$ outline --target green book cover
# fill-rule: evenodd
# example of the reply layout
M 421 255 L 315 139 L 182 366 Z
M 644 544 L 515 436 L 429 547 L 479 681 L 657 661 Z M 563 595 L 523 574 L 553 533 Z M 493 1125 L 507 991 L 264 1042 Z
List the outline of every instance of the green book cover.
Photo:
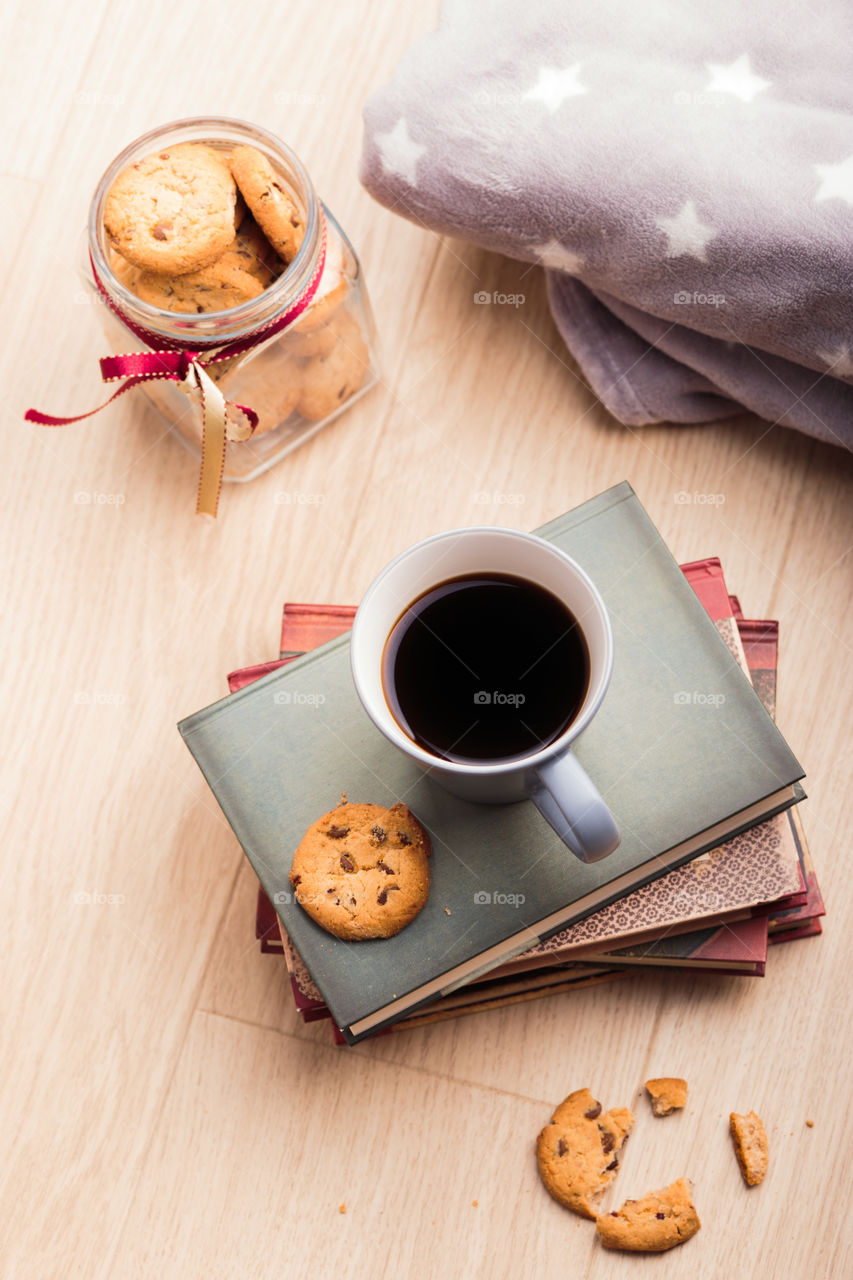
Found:
M 610 613 L 615 645 L 614 675 L 601 709 L 576 745 L 577 754 L 613 812 L 623 837 L 619 849 L 599 863 L 584 865 L 569 852 L 529 801 L 507 806 L 472 805 L 443 791 L 379 733 L 361 707 L 351 679 L 348 636 L 342 636 L 181 722 L 178 727 L 338 1024 L 350 1043 L 527 948 L 539 939 L 801 798 L 802 769 L 724 643 L 633 491 L 623 482 L 537 531 L 572 556 L 597 584 Z M 310 823 L 338 803 L 342 791 L 353 801 L 408 804 L 430 833 L 433 845 L 431 894 L 425 909 L 403 932 L 389 939 L 347 943 L 321 930 L 293 900 L 288 876 L 294 851 Z

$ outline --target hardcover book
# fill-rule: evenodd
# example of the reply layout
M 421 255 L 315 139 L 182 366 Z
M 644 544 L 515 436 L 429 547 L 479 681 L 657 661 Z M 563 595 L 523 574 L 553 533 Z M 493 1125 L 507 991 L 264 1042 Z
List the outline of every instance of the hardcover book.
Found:
M 572 969 L 578 974 L 597 964 L 596 974 L 615 967 L 652 966 L 707 969 L 719 973 L 764 976 L 768 939 L 768 917 L 738 919 L 734 924 L 730 913 L 701 929 L 671 924 L 662 939 L 659 930 L 648 937 L 635 935 L 627 945 L 585 957 L 579 963 L 561 963 L 557 953 L 546 952 L 529 972 L 516 972 L 514 964 L 498 966 L 488 977 L 496 981 L 504 973 L 503 994 L 524 992 L 525 1000 L 552 994 L 551 987 Z M 297 1009 L 305 1022 L 331 1017 L 321 995 L 283 929 L 263 889 L 259 887 L 255 930 L 263 951 L 284 955 Z M 352 626 L 354 607 L 286 603 L 282 615 L 281 650 L 288 661 L 334 635 L 342 634 Z M 680 567 L 742 664 L 747 659 L 741 644 L 735 645 L 727 630 L 733 616 L 719 559 L 709 558 Z M 423 1007 L 425 1011 L 457 1009 L 481 1004 L 479 990 L 484 984 L 468 984 L 454 997 L 443 997 Z M 771 663 L 775 677 L 776 647 L 750 647 L 750 678 L 753 664 L 764 674 Z M 233 691 L 264 674 L 272 664 L 263 664 L 229 674 L 228 687 Z M 762 907 L 778 915 L 781 905 L 800 898 L 794 894 Z M 737 622 L 742 637 L 752 639 L 757 623 Z M 764 682 L 762 700 L 769 711 L 776 703 L 767 697 L 771 686 Z M 775 623 L 763 624 L 762 637 L 779 634 Z M 660 885 L 684 871 L 685 867 L 661 877 Z M 797 807 L 790 809 L 784 818 L 798 816 Z
M 748 919 L 756 912 L 775 912 L 800 905 L 806 898 L 795 841 L 784 814 L 719 847 L 716 851 L 668 873 L 653 884 L 639 890 L 535 946 L 514 961 L 500 966 L 493 977 L 546 963 L 557 964 L 616 946 L 645 943 L 674 930 L 709 928 Z M 351 627 L 355 611 L 353 607 L 287 603 L 282 614 L 281 653 L 294 657 Z M 748 667 L 731 607 L 720 561 L 715 556 L 680 567 L 742 668 Z M 242 687 L 243 673 L 234 673 L 229 679 L 229 688 Z
M 547 935 L 797 801 L 803 771 L 683 576 L 629 485 L 621 484 L 537 531 L 574 557 L 595 581 L 609 610 L 615 638 L 614 678 L 601 709 L 577 745 L 577 755 L 606 798 L 623 835 L 616 852 L 597 864 L 583 864 L 565 851 L 530 803 L 496 807 L 469 804 L 442 791 L 384 739 L 361 709 L 350 676 L 347 637 L 340 637 L 181 722 L 180 730 L 349 1044 L 437 996 L 475 978 Z M 389 805 L 403 797 L 431 833 L 434 851 L 431 899 L 415 921 L 394 938 L 355 943 L 339 940 L 320 929 L 292 899 L 288 877 L 293 851 L 310 823 L 335 804 L 341 793 Z
M 801 824 L 798 806 L 787 811 L 808 891 L 761 905 L 761 916 L 687 931 L 678 928 L 648 945 L 635 937 L 630 946 L 604 952 L 597 958 L 605 968 L 592 969 L 596 976 L 615 975 L 614 966 L 700 968 L 722 974 L 762 976 L 765 970 L 769 923 L 774 929 L 773 941 L 787 941 L 820 933 L 819 921 L 807 913 L 824 914 L 823 902 Z M 290 943 L 262 887 L 258 890 L 256 932 L 262 951 L 284 956 L 297 1009 L 305 1022 L 332 1017 L 302 961 Z M 349 629 L 355 612 L 353 607 L 287 604 L 283 608 L 281 648 L 296 657 L 322 639 Z M 778 624 L 774 621 L 752 621 L 737 618 L 738 655 L 748 662 L 749 673 L 768 711 L 775 716 L 776 667 L 778 658 Z M 541 967 L 493 983 L 505 996 L 513 994 L 526 1001 L 584 986 L 573 978 L 587 971 L 587 962 L 560 965 L 548 954 Z M 681 567 L 719 629 L 727 631 L 734 615 L 733 598 L 726 595 L 722 566 L 715 557 Z M 433 1020 L 491 1007 L 482 996 L 485 982 L 461 988 L 456 997 L 445 997 L 423 1007 L 422 1013 L 431 1012 Z M 227 680 L 232 691 L 264 673 L 263 666 L 232 673 Z M 785 907 L 806 897 L 806 906 Z M 398 1027 L 412 1026 L 411 1019 L 402 1019 Z M 496 980 L 503 966 L 488 975 Z M 679 873 L 670 872 L 660 883 Z
M 798 809 L 793 806 L 787 814 L 799 861 L 805 891 L 803 895 L 772 905 L 769 912 L 769 941 L 776 943 L 821 934 L 820 918 L 827 912 Z M 744 619 L 737 597 L 730 597 L 732 612 L 736 619 L 752 681 L 768 712 L 775 718 L 778 653 L 778 624 L 774 621 Z
M 592 964 L 705 969 L 723 973 L 764 976 L 768 941 L 767 917 L 756 917 L 740 922 L 735 926 L 723 925 L 666 936 L 656 940 L 650 945 L 635 944 L 588 956 L 587 961 Z

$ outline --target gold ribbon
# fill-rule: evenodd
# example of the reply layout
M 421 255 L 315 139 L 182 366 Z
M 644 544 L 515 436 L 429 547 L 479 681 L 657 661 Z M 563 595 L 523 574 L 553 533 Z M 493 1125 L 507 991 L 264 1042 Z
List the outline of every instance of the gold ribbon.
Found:
M 223 480 L 227 440 L 242 442 L 250 438 L 252 431 L 243 414 L 237 409 L 237 417 L 229 411 L 228 403 L 216 383 L 198 360 L 194 359 L 188 363 L 184 380 L 175 385 L 202 408 L 202 432 L 201 461 L 198 486 L 196 513 L 215 518 Z

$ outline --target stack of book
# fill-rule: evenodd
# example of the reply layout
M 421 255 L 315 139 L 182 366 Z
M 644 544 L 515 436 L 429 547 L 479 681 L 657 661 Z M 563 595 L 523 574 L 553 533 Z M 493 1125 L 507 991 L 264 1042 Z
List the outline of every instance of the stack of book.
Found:
M 561 546 L 591 573 L 606 599 L 616 638 L 616 667 L 605 705 L 578 745 L 578 753 L 610 804 L 624 836 L 619 850 L 599 864 L 584 867 L 554 842 L 532 805 L 490 810 L 454 799 L 418 775 L 372 727 L 350 688 L 347 640 L 353 607 L 285 604 L 279 658 L 229 675 L 230 697 L 182 722 L 180 729 L 261 879 L 255 929 L 263 951 L 284 956 L 297 1009 L 305 1021 L 328 1019 L 339 1043 L 577 989 L 655 967 L 763 976 L 770 944 L 819 934 L 824 907 L 799 815 L 802 771 L 774 724 L 778 623 L 745 619 L 715 557 L 677 567 L 629 486 L 619 485 L 538 532 Z M 430 902 L 415 922 L 396 938 L 351 944 L 325 934 L 293 901 L 287 876 L 299 834 L 343 792 L 353 799 L 390 804 L 402 796 L 432 832 L 434 872 Z

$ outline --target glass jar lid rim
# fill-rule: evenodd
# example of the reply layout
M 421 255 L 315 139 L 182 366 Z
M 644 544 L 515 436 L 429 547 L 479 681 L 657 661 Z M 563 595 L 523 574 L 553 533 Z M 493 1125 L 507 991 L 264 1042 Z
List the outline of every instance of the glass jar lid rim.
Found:
M 259 125 L 234 117 L 199 116 L 182 118 L 154 128 L 134 139 L 110 162 L 97 184 L 89 212 L 88 238 L 94 269 L 102 285 L 150 329 L 156 332 L 162 330 L 164 338 L 176 336 L 169 331 L 179 328 L 206 347 L 222 344 L 224 331 L 230 340 L 259 326 L 253 319 L 260 302 L 268 312 L 281 312 L 309 281 L 313 263 L 320 246 L 320 203 L 304 164 L 292 149 L 277 136 Z M 174 312 L 147 303 L 133 293 L 113 274 L 102 244 L 102 217 L 104 200 L 114 178 L 146 147 L 153 149 L 164 136 L 184 131 L 202 131 L 210 136 L 209 141 L 232 141 L 236 145 L 251 145 L 258 140 L 266 144 L 266 149 L 286 161 L 299 185 L 307 206 L 306 229 L 300 248 L 280 276 L 258 296 L 231 308 L 199 314 Z M 234 130 L 234 139 L 217 138 L 217 131 Z M 204 142 L 204 136 L 179 140 Z M 218 330 L 210 330 L 210 324 L 221 326 Z M 197 332 L 201 325 L 207 332 Z

